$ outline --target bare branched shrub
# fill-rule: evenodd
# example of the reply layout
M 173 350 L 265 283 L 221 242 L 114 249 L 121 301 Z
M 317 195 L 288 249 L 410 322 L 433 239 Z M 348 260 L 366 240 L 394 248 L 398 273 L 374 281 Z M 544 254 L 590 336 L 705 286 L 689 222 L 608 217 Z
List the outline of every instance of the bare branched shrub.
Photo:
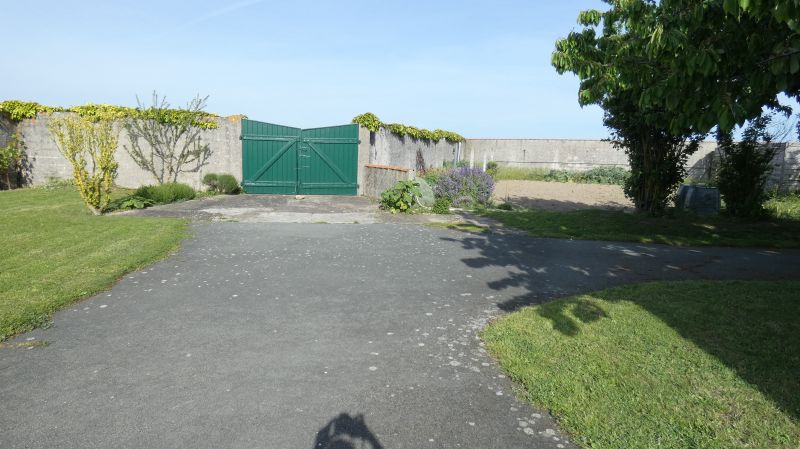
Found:
M 214 116 L 204 111 L 208 97 L 203 98 L 195 97 L 185 108 L 171 109 L 165 97 L 161 98 L 154 92 L 152 98 L 152 105 L 147 107 L 137 98 L 139 112 L 124 123 L 131 145 L 124 148 L 138 166 L 151 174 L 158 183 L 176 182 L 180 173 L 199 171 L 208 161 L 212 153 L 210 146 L 202 141 L 202 132 L 212 126 Z

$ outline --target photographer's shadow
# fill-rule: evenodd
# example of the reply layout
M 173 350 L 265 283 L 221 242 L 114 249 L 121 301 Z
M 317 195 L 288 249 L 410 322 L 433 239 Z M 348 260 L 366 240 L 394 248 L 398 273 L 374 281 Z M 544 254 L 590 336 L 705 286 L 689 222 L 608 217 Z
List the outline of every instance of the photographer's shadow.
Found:
M 375 435 L 371 432 L 366 424 L 362 413 L 353 417 L 346 413 L 342 413 L 330 421 L 321 429 L 317 433 L 315 443 L 313 447 L 315 449 L 383 449 L 383 447 Z

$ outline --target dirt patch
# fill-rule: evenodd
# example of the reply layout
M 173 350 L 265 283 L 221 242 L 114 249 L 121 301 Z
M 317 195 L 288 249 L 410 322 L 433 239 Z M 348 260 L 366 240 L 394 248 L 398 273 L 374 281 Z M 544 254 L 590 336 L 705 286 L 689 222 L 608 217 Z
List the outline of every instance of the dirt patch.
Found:
M 493 198 L 499 202 L 507 201 L 518 206 L 560 211 L 576 210 L 590 208 L 617 209 L 626 209 L 633 208 L 633 204 L 625 197 L 621 186 L 609 185 L 546 182 L 534 181 L 498 181 L 495 188 Z

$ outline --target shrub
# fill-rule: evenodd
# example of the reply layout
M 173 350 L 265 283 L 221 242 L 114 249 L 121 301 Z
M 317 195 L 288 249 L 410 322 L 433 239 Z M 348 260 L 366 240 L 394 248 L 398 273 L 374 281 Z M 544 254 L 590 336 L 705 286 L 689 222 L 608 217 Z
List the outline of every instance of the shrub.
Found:
M 450 213 L 451 201 L 449 198 L 440 197 L 436 199 L 432 208 L 432 212 L 436 214 L 440 214 L 444 215 Z
M 572 182 L 576 177 L 576 173 L 565 170 L 551 170 L 545 175 L 544 180 L 550 182 L 563 182 L 561 183 Z
M 426 170 L 422 177 L 431 187 L 435 187 L 438 184 L 439 178 L 446 170 L 442 168 L 436 168 L 432 169 Z
M 503 202 L 496 207 L 501 210 L 509 211 L 513 210 L 513 206 L 512 204 L 507 202 Z
M 455 207 L 471 207 L 481 205 L 485 205 L 489 203 L 494 186 L 494 182 L 490 176 L 480 169 L 462 168 L 457 168 L 445 172 L 440 178 L 435 190 L 436 196 L 449 199 Z
M 15 178 L 21 173 L 26 159 L 23 142 L 21 141 L 18 133 L 12 134 L 7 146 L 0 148 L 0 173 L 5 175 L 5 182 L 6 188 L 10 190 L 12 187 L 11 177 L 13 172 Z
M 178 183 L 167 183 L 159 185 L 143 186 L 136 190 L 133 196 L 137 196 L 151 200 L 157 204 L 163 204 L 172 203 L 177 201 L 190 200 L 194 198 L 196 194 L 195 190 L 189 185 Z
M 216 191 L 218 186 L 218 175 L 214 173 L 208 173 L 203 176 L 202 183 L 207 186 L 209 191 Z
M 603 184 L 618 185 L 623 186 L 631 173 L 623 167 L 596 167 L 584 172 L 580 172 L 578 178 L 580 180 L 576 182 Z
M 411 180 L 400 180 L 392 187 L 383 192 L 381 196 L 381 206 L 386 209 L 394 213 L 398 211 L 403 212 L 409 212 L 415 203 L 417 198 L 421 195 L 419 188 L 419 183 Z
M 486 165 L 486 173 L 494 179 L 497 176 L 499 167 L 498 163 L 494 161 L 488 161 Z
M 112 123 L 107 120 L 91 121 L 82 117 L 68 116 L 53 119 L 47 126 L 57 144 L 59 151 L 70 162 L 76 187 L 87 207 L 96 215 L 101 214 L 109 205 L 112 186 L 117 173 L 118 164 L 115 159 L 115 154 L 118 142 L 118 138 Z
M 740 217 L 755 217 L 764 214 L 764 204 L 768 196 L 765 190 L 766 183 L 772 170 L 771 162 L 775 154 L 775 148 L 769 145 L 773 137 L 767 129 L 771 121 L 771 115 L 764 115 L 753 120 L 750 125 L 745 128 L 741 142 L 735 143 L 730 133 L 718 133 L 718 151 L 720 158 L 719 170 L 717 176 L 717 183 L 722 198 L 725 202 L 727 212 L 732 215 Z
M 228 194 L 226 195 L 236 194 L 240 193 L 241 189 L 239 183 L 233 175 L 227 174 L 220 174 L 217 178 L 217 189 L 219 193 Z
M 175 183 L 182 172 L 197 172 L 207 164 L 212 152 L 210 145 L 203 142 L 204 136 L 203 131 L 216 122 L 205 110 L 207 98 L 194 97 L 185 108 L 171 109 L 165 97 L 159 98 L 155 91 L 152 98 L 152 105 L 148 107 L 137 99 L 139 113 L 130 115 L 126 120 L 124 125 L 129 138 L 129 146 L 125 146 L 126 151 L 138 166 L 152 175 L 158 184 Z

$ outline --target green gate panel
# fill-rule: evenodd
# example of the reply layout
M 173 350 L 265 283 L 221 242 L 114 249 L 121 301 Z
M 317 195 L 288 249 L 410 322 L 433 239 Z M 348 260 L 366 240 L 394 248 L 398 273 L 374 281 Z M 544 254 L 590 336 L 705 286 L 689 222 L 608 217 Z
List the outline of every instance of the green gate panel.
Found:
M 301 134 L 301 129 L 248 120 L 242 120 L 242 181 L 243 190 L 248 193 L 283 194 L 297 194 L 297 144 Z
M 299 172 L 298 193 L 302 194 L 335 195 L 357 195 L 358 124 L 338 126 L 303 130 L 298 152 L 299 162 Z
M 242 136 L 243 188 L 248 193 L 282 194 L 335 195 L 357 195 L 358 124 L 346 125 L 302 130 L 302 129 L 248 120 L 242 120 Z

